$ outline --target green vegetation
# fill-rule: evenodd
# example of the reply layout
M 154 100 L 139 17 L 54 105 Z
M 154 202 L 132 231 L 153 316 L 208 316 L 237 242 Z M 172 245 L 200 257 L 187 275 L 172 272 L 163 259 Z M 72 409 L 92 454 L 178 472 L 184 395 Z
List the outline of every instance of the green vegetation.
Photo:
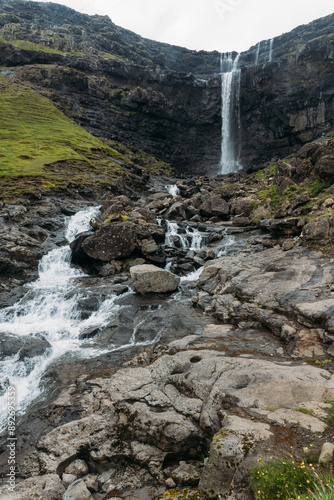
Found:
M 320 193 L 321 192 L 331 186 L 331 184 L 329 183 L 324 182 L 317 179 L 312 183 L 307 186 L 307 189 L 310 193 L 312 197 L 315 197 L 319 195 Z
M 305 409 L 307 408 L 299 407 L 301 408 L 296 408 L 295 411 L 308 415 L 313 416 L 314 414 L 313 410 Z
M 0 37 L 0 41 L 14 46 L 18 48 L 26 50 L 39 51 L 58 54 L 63 54 L 63 52 L 55 49 L 50 48 L 46 46 L 27 41 L 28 40 L 8 40 L 4 37 Z
M 14 46 L 21 49 L 35 51 L 39 51 L 63 55 L 64 51 L 59 50 L 39 44 L 34 43 L 26 40 L 21 40 L 17 39 L 13 40 L 8 40 L 4 37 L 0 37 L 0 41 Z M 66 52 L 66 53 L 77 56 L 83 56 L 85 53 L 78 51 L 73 51 L 71 52 Z
M 135 168 L 137 157 L 149 169 L 168 169 L 168 165 L 161 163 L 139 151 L 133 154 L 125 147 L 122 152 L 93 136 L 62 113 L 47 99 L 28 87 L 10 83 L 5 76 L 0 75 L 0 177 L 1 199 L 8 199 L 18 196 L 32 194 L 44 189 L 62 190 L 77 189 L 83 186 L 95 187 L 115 184 L 129 175 L 125 168 Z
M 311 464 L 306 464 L 305 462 L 297 463 L 294 460 L 273 459 L 262 465 L 251 470 L 250 479 L 250 485 L 256 500 L 290 500 L 318 498 L 322 500 L 327 500 L 326 496 L 322 497 L 316 496 L 309 492 L 318 492 L 319 486 L 327 493 L 334 491 L 334 478 L 325 472 L 315 471 L 315 467 Z M 327 498 L 334 498 L 329 496 Z
M 330 424 L 334 424 L 334 401 L 328 401 L 324 401 L 332 405 L 329 411 L 328 416 L 326 420 L 326 423 L 332 425 Z

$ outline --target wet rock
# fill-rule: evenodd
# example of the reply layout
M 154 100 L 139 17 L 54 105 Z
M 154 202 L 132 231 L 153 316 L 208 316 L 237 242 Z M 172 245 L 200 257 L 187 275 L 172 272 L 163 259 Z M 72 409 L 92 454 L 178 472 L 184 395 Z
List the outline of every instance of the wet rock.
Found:
M 84 240 L 82 243 L 82 248 L 87 255 L 92 258 L 104 262 L 108 262 L 117 259 L 125 258 L 131 255 L 137 246 L 137 233 L 135 224 L 128 222 L 122 222 L 124 223 L 108 224 L 104 226 L 98 231 Z
M 142 294 L 155 292 L 156 293 L 164 293 L 173 291 L 177 289 L 180 281 L 180 278 L 173 274 L 165 270 L 159 268 L 153 265 L 143 265 L 131 267 L 130 272 L 136 292 Z
M 19 361 L 25 358 L 33 358 L 37 356 L 42 356 L 51 346 L 48 341 L 42 338 L 29 336 L 20 336 L 18 337 L 10 334 L 0 333 L 0 359 L 2 359 L 18 354 Z

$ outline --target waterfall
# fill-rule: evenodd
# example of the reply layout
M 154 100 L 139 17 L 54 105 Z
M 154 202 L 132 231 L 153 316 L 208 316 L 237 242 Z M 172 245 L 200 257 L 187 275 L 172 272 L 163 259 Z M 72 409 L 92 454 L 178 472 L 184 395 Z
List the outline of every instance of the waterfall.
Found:
M 269 62 L 272 62 L 273 60 L 273 49 L 274 39 L 273 37 L 270 41 L 269 56 Z
M 221 78 L 221 94 L 222 106 L 221 110 L 222 120 L 221 147 L 220 174 L 226 174 L 239 171 L 242 168 L 239 162 L 240 150 L 240 90 L 241 70 L 237 68 L 240 54 L 233 60 L 232 52 L 225 54 L 221 54 L 220 62 Z
M 178 188 L 176 184 L 172 185 L 166 185 L 166 189 L 168 193 L 174 196 L 176 196 L 180 194 L 179 188 Z
M 255 66 L 259 65 L 258 64 L 260 51 L 261 43 L 260 41 L 257 45 L 256 57 L 255 62 Z
M 182 229 L 177 223 L 166 220 L 167 231 L 165 238 L 165 245 L 171 247 L 175 248 L 178 246 L 184 250 L 200 250 L 204 244 L 205 236 L 200 232 L 196 229 L 188 226 Z M 182 233 L 181 231 L 185 231 Z
M 270 62 L 274 61 L 273 60 L 273 50 L 274 38 L 272 38 L 272 39 L 264 41 L 260 41 L 257 45 L 257 47 L 255 59 L 255 66 L 256 66 L 261 63 L 262 64 Z

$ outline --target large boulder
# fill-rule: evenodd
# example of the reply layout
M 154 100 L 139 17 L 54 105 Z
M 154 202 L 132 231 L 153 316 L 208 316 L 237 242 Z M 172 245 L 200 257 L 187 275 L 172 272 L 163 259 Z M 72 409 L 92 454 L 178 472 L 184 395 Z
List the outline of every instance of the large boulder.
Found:
M 216 216 L 223 220 L 228 220 L 229 218 L 230 208 L 229 204 L 218 195 L 214 195 L 208 199 L 204 202 L 200 209 L 200 214 L 207 217 Z
M 171 292 L 177 289 L 180 281 L 180 278 L 173 273 L 150 264 L 143 265 L 135 266 L 130 269 L 131 277 L 133 281 L 134 287 L 137 293 L 143 294 L 148 293 L 162 293 Z
M 103 226 L 91 236 L 90 236 L 83 241 L 82 246 L 85 253 L 91 258 L 105 262 L 108 262 L 117 259 L 122 259 L 130 256 L 137 246 L 137 232 L 135 224 L 130 222 L 122 222 L 124 223 L 111 224 L 107 224 Z

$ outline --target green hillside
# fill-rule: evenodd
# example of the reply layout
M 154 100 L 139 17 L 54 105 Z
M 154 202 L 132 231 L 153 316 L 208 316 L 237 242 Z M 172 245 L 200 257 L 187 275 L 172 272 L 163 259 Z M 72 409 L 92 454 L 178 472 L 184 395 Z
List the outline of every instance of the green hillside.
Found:
M 0 80 L 0 198 L 7 199 L 17 196 L 29 194 L 42 190 L 68 190 L 84 186 L 95 187 L 115 184 L 120 178 L 124 180 L 128 177 L 128 168 L 136 163 L 136 156 L 130 157 L 130 152 L 122 146 L 122 153 L 93 136 L 62 113 L 47 99 L 28 87 L 12 83 L 2 74 Z M 149 163 L 154 164 L 155 160 L 151 158 Z

